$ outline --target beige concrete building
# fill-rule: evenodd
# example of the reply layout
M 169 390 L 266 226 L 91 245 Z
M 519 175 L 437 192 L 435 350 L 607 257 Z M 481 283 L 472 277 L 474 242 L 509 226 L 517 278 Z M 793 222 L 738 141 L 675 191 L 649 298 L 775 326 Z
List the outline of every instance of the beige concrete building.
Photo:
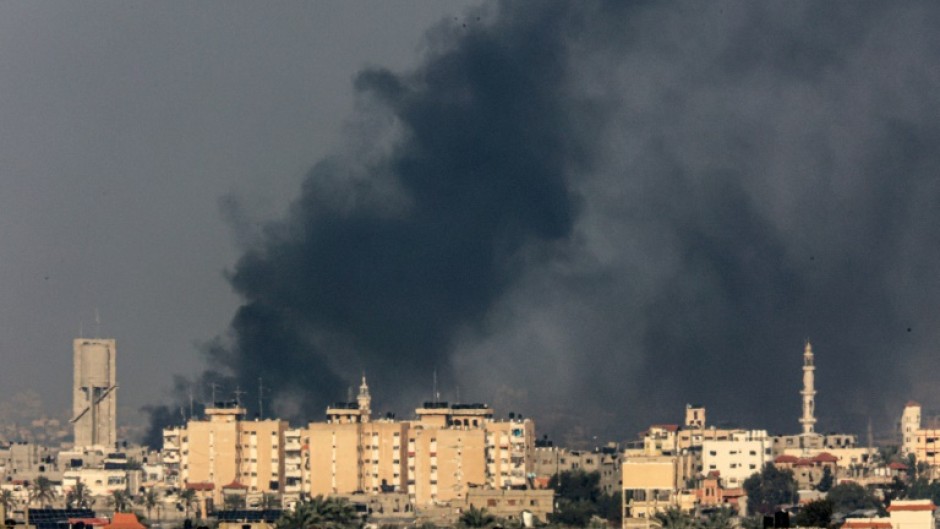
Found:
M 684 485 L 689 476 L 683 472 L 688 465 L 682 460 L 689 456 L 671 455 L 644 455 L 628 457 L 622 462 L 623 476 L 623 506 L 624 528 L 646 520 L 671 507 L 690 508 L 694 505 L 694 496 L 689 492 L 684 492 Z
M 371 417 L 371 396 L 364 376 L 356 402 L 333 404 L 327 410 L 327 422 L 311 422 L 302 432 L 304 448 L 302 457 L 308 470 L 304 483 L 304 490 L 312 495 L 340 495 L 404 491 L 407 486 L 406 451 L 409 423 L 385 419 L 373 421 Z
M 116 376 L 116 341 L 112 339 L 90 339 L 81 338 L 73 340 L 73 412 L 71 421 L 74 428 L 75 447 L 105 446 L 113 448 L 117 440 L 116 433 L 116 415 L 117 411 L 116 394 L 117 389 Z
M 167 466 L 168 481 L 183 486 L 190 484 L 212 484 L 212 500 L 219 504 L 223 499 L 223 488 L 239 485 L 252 493 L 278 493 L 283 490 L 285 483 L 284 462 L 285 434 L 288 429 L 286 421 L 276 420 L 244 420 L 245 409 L 237 406 L 206 408 L 206 419 L 188 421 L 185 427 L 164 430 L 164 445 L 162 459 Z
M 622 475 L 621 464 L 623 452 L 618 443 L 609 443 L 605 446 L 596 448 L 592 450 L 578 450 L 554 446 L 546 442 L 537 442 L 534 453 L 534 462 L 535 486 L 541 488 L 546 488 L 551 478 L 564 472 L 580 470 L 587 472 L 596 472 L 600 475 L 599 486 L 604 493 L 611 494 L 621 490 L 621 479 Z
M 846 520 L 842 527 L 846 529 L 935 529 L 934 513 L 936 506 L 929 500 L 894 500 L 888 508 L 888 517 L 870 518 L 855 518 Z
M 505 490 L 526 488 L 533 476 L 534 422 L 522 419 L 496 420 L 489 406 L 429 403 L 416 410 L 416 420 L 372 419 L 370 391 L 364 376 L 355 402 L 334 403 L 327 410 L 327 420 L 291 430 L 284 421 L 243 421 L 244 408 L 207 408 L 205 420 L 190 420 L 185 427 L 164 429 L 164 449 L 161 455 L 168 484 L 210 491 L 214 502 L 222 501 L 224 487 L 245 486 L 249 494 L 260 492 L 278 492 L 287 506 L 307 495 L 374 495 L 382 493 L 405 493 L 419 506 L 464 500 L 470 487 Z
M 901 448 L 901 455 L 916 454 L 917 436 L 919 431 L 922 430 L 922 409 L 919 403 L 913 401 L 909 401 L 903 410 L 900 422 Z
M 418 419 L 411 422 L 408 443 L 408 491 L 419 505 L 464 499 L 470 486 L 497 488 L 524 488 L 534 468 L 534 424 L 530 419 L 501 421 L 493 420 L 493 409 L 483 404 L 451 405 L 444 403 L 427 403 L 416 411 Z
M 356 403 L 336 403 L 327 409 L 327 422 L 311 422 L 303 431 L 305 480 L 304 487 L 309 494 L 371 494 L 401 492 L 410 495 L 416 505 L 422 506 L 464 499 L 470 487 L 487 487 L 495 489 L 526 488 L 534 464 L 534 423 L 530 420 L 495 421 L 491 407 L 479 404 L 464 405 L 441 403 L 427 403 L 416 411 L 416 420 L 396 421 L 391 419 L 371 420 L 371 399 L 364 377 Z
M 900 424 L 901 434 L 901 455 L 905 456 L 913 454 L 917 462 L 927 463 L 931 468 L 931 475 L 933 476 L 937 468 L 940 468 L 940 426 L 934 417 L 925 428 L 921 405 L 911 400 L 905 407 L 902 413 Z

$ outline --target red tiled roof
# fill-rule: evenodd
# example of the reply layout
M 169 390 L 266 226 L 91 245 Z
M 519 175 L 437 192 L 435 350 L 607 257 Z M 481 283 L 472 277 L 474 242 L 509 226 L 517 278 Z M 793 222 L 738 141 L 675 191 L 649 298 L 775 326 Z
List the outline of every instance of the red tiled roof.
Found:
M 186 483 L 185 488 L 198 491 L 210 491 L 214 490 L 214 484 L 210 482 L 196 482 L 192 483 Z
M 665 430 L 672 432 L 675 432 L 679 430 L 679 424 L 656 424 L 658 425 L 653 425 L 649 428 L 657 428 Z
M 232 480 L 234 481 L 222 487 L 224 489 L 247 489 L 248 487 L 234 480 Z
M 934 511 L 937 507 L 931 502 L 926 503 L 910 504 L 899 504 L 893 503 L 887 508 L 888 512 L 911 511 Z
M 112 522 L 104 527 L 107 529 L 146 529 L 144 525 L 141 524 L 134 513 L 119 513 L 115 512 L 113 516 Z
M 915 406 L 919 407 L 920 405 L 919 403 L 913 400 L 911 400 L 907 402 L 906 407 L 910 407 Z
M 823 452 L 816 455 L 813 460 L 817 462 L 826 462 L 837 463 L 839 458 L 827 452 Z
M 888 465 L 889 470 L 890 469 L 895 470 L 909 470 L 909 467 L 899 462 L 893 462 Z
M 794 456 L 790 455 L 781 455 L 774 459 L 774 463 L 794 463 L 798 462 L 798 458 Z

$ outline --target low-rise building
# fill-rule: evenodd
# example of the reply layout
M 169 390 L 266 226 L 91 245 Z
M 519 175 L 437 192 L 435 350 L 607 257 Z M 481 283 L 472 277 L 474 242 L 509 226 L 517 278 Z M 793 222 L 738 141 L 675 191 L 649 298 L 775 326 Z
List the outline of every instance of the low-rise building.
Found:
M 759 473 L 771 457 L 771 450 L 770 441 L 766 431 L 762 430 L 751 430 L 731 433 L 728 440 L 712 440 L 704 441 L 702 447 L 702 461 L 704 472 L 709 473 L 717 472 L 724 487 L 731 488 L 742 486 L 744 481 L 754 473 Z

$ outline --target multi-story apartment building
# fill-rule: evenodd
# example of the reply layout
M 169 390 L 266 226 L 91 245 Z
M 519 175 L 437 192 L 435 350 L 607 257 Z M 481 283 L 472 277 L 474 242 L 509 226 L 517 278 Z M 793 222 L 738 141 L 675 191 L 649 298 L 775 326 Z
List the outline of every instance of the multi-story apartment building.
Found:
M 920 404 L 910 401 L 905 407 L 902 413 L 900 424 L 901 434 L 901 454 L 905 456 L 913 454 L 916 461 L 928 464 L 931 468 L 933 476 L 934 469 L 940 468 L 940 425 L 934 416 L 925 427 Z
M 249 493 L 270 493 L 285 490 L 285 434 L 288 429 L 286 421 L 276 420 L 244 420 L 245 409 L 234 405 L 218 405 L 205 411 L 206 419 L 189 420 L 185 427 L 164 429 L 164 445 L 162 459 L 166 467 L 167 480 L 183 486 L 193 484 L 211 485 L 213 491 L 212 498 L 215 502 L 222 502 L 223 488 L 244 489 Z
M 190 420 L 185 427 L 165 429 L 162 458 L 168 482 L 183 486 L 199 485 L 200 490 L 212 490 L 213 501 L 221 501 L 225 489 L 247 488 L 248 493 L 279 492 L 287 505 L 305 495 L 345 495 L 396 492 L 409 494 L 418 506 L 465 499 L 470 487 L 484 487 L 504 490 L 528 487 L 534 466 L 534 423 L 527 419 L 496 420 L 490 407 L 480 404 L 427 403 L 416 411 L 416 419 L 402 422 L 389 418 L 372 420 L 369 388 L 364 377 L 356 401 L 329 405 L 325 422 L 311 422 L 305 427 L 291 430 L 284 421 L 244 421 L 241 407 L 218 407 L 206 409 L 206 420 Z
M 497 489 L 524 488 L 534 467 L 534 423 L 528 419 L 500 421 L 493 419 L 493 409 L 483 404 L 469 404 L 425 403 L 423 407 L 416 410 L 417 420 L 411 422 L 408 440 L 408 491 L 419 505 L 465 498 L 470 486 L 487 486 Z
M 311 422 L 302 432 L 306 448 L 304 455 L 309 470 L 304 485 L 308 494 L 319 495 L 369 493 L 400 491 L 406 488 L 405 449 L 409 424 L 385 419 L 375 421 L 371 420 L 371 398 L 364 376 L 357 400 L 351 403 L 337 403 L 327 408 L 327 422 Z

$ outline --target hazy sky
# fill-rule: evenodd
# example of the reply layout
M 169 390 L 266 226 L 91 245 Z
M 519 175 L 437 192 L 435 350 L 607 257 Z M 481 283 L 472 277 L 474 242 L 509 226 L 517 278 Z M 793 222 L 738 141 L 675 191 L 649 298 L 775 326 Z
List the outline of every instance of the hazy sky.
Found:
M 308 169 L 335 146 L 353 109 L 352 76 L 366 65 L 412 68 L 420 59 L 423 33 L 441 18 L 460 15 L 467 2 L 439 1 L 373 2 L 339 0 L 310 2 L 0 2 L 0 333 L 0 399 L 28 388 L 37 389 L 51 409 L 70 407 L 71 342 L 84 322 L 85 336 L 94 336 L 95 308 L 101 313 L 101 335 L 118 338 L 121 407 L 132 409 L 162 399 L 174 373 L 188 373 L 204 365 L 193 343 L 206 341 L 224 330 L 239 302 L 222 275 L 239 256 L 238 240 L 222 213 L 226 199 L 234 196 L 249 215 L 265 219 L 285 210 Z
M 188 376 L 198 397 L 210 379 L 253 391 L 259 375 L 270 385 L 269 408 L 295 420 L 316 418 L 365 371 L 373 384 L 377 412 L 406 411 L 430 394 L 435 371 L 444 399 L 492 402 L 500 412 L 522 411 L 558 437 L 628 437 L 649 423 L 679 421 L 686 402 L 705 404 L 713 420 L 790 433 L 798 430 L 801 351 L 808 336 L 817 349 L 819 430 L 862 430 L 870 417 L 878 430 L 889 430 L 906 399 L 940 405 L 934 386 L 940 310 L 940 104 L 940 9 L 933 4 L 696 2 L 664 3 L 591 2 L 471 3 L 0 3 L 0 249 L 2 397 L 34 387 L 59 409 L 67 404 L 71 340 L 81 326 L 92 336 L 96 306 L 103 321 L 101 334 L 118 338 L 121 403 L 130 408 L 170 401 L 174 373 Z M 157 420 L 173 419 L 172 404 Z

